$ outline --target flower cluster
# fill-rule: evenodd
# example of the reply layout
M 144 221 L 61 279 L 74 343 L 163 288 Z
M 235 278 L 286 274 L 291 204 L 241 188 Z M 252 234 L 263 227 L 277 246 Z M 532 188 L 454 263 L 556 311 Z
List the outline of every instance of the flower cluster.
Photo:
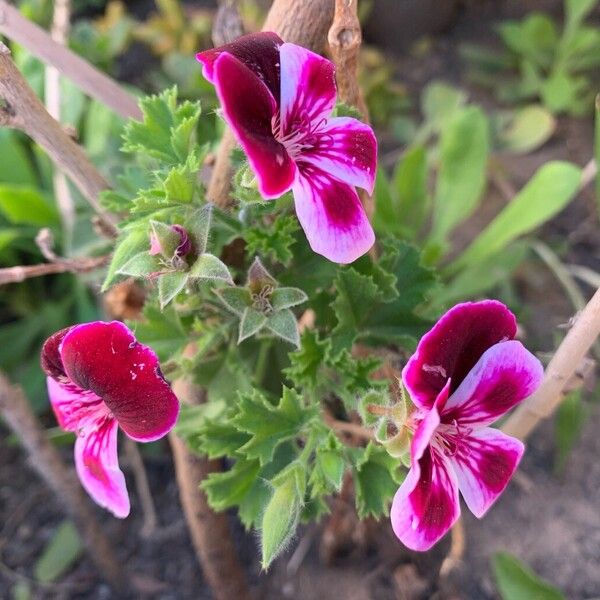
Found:
M 374 234 L 354 187 L 358 186 L 372 193 L 376 174 L 377 144 L 373 131 L 369 126 L 355 119 L 346 117 L 329 117 L 336 104 L 336 89 L 333 63 L 302 47 L 284 42 L 274 33 L 259 33 L 244 36 L 225 46 L 199 53 L 196 58 L 203 64 L 204 77 L 214 84 L 221 104 L 224 116 L 245 152 L 257 179 L 259 192 L 266 199 L 277 198 L 291 189 L 294 196 L 296 213 L 313 250 L 334 262 L 350 263 L 368 251 L 375 241 Z

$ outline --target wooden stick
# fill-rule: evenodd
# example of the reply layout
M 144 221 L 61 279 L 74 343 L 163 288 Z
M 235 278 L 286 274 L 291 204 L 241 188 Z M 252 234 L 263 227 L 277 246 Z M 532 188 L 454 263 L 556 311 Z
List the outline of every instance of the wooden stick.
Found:
M 0 411 L 9 426 L 20 439 L 31 459 L 31 464 L 38 474 L 56 494 L 61 504 L 75 523 L 91 558 L 107 582 L 121 593 L 128 588 L 128 579 L 121 563 L 117 558 L 117 554 L 96 518 L 89 501 L 77 479 L 73 470 L 66 468 L 57 450 L 48 439 L 43 429 L 30 408 L 30 404 L 20 388 L 13 386 L 5 376 L 0 373 Z
M 98 199 L 99 193 L 109 187 L 107 182 L 87 157 L 84 151 L 65 132 L 57 121 L 52 118 L 11 60 L 9 49 L 0 42 L 0 101 L 4 101 L 4 106 L 0 106 L 0 125 L 21 129 L 42 147 L 57 166 L 67 174 L 102 220 L 104 225 L 116 235 L 118 231 L 112 220 L 100 205 Z
M 334 0 L 274 0 L 263 27 L 263 31 L 272 31 L 278 34 L 286 41 L 306 47 L 318 52 L 322 50 L 325 44 L 326 35 L 334 14 Z M 216 155 L 215 163 L 207 191 L 207 198 L 220 207 L 226 207 L 230 201 L 229 194 L 232 175 L 230 165 L 230 154 L 236 146 L 236 141 L 229 127 L 225 132 Z
M 108 106 L 118 114 L 124 118 L 142 119 L 142 113 L 135 98 L 112 79 L 70 50 L 53 40 L 48 33 L 21 15 L 18 9 L 12 6 L 6 0 L 0 0 L 0 33 L 22 46 L 45 63 L 54 67 L 62 74 L 70 79 L 87 94 Z
M 169 437 L 172 450 L 181 503 L 198 560 L 216 600 L 249 600 L 250 594 L 245 574 L 238 560 L 235 546 L 232 539 L 227 513 L 216 513 L 210 508 L 205 493 L 199 488 L 200 484 L 210 473 L 220 471 L 220 462 L 198 456 L 190 451 L 183 440 L 172 431 Z M 178 398 L 185 404 L 198 404 L 202 397 L 202 392 L 188 380 L 181 379 L 174 381 L 173 388 Z
M 30 278 L 51 274 L 64 273 L 68 272 L 73 273 L 83 273 L 91 271 L 103 266 L 109 262 L 110 256 L 102 256 L 92 258 L 72 259 L 35 265 L 9 267 L 0 269 L 0 285 L 12 283 L 18 283 Z
M 600 333 L 600 289 L 598 289 L 592 298 L 576 318 L 574 324 L 561 343 L 545 371 L 545 375 L 541 385 L 536 393 L 522 403 L 510 416 L 502 429 L 506 434 L 522 439 L 526 439 L 541 420 L 551 415 L 556 409 L 564 396 L 565 387 L 576 371 L 578 367 Z

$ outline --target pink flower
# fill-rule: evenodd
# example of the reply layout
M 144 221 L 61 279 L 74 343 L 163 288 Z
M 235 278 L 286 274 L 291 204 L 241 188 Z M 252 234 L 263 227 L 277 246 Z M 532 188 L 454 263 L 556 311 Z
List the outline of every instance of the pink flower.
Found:
M 59 424 L 63 429 L 77 434 L 74 451 L 76 468 L 81 483 L 94 500 L 120 518 L 126 517 L 131 509 L 124 477 L 118 465 L 117 444 L 118 425 L 132 439 L 142 442 L 154 441 L 166 435 L 175 424 L 179 410 L 178 400 L 161 373 L 156 355 L 151 349 L 137 342 L 132 332 L 122 323 L 114 321 L 109 323 L 93 322 L 64 329 L 51 336 L 44 344 L 41 359 L 42 367 L 48 376 L 47 381 L 50 400 Z
M 174 257 L 169 257 L 167 258 L 182 257 L 188 256 L 192 249 L 192 243 L 186 230 L 183 226 L 176 224 L 169 226 L 170 230 L 179 237 L 178 244 L 175 249 Z M 150 249 L 149 254 L 153 256 L 164 254 L 165 250 L 157 234 L 153 232 L 150 236 Z
M 544 373 L 540 362 L 517 341 L 512 340 L 516 333 L 516 317 L 503 305 L 495 300 L 460 304 L 449 310 L 422 339 L 403 371 L 404 386 L 417 408 L 406 424 L 415 433 L 411 445 L 411 468 L 393 500 L 391 519 L 394 533 L 409 548 L 422 551 L 431 548 L 451 527 L 460 516 L 459 489 L 469 509 L 478 517 L 482 517 L 506 487 L 524 452 L 523 443 L 488 426 L 537 389 Z
M 284 43 L 275 33 L 260 33 L 244 36 L 230 44 L 197 54 L 197 58 L 203 65 L 204 77 L 214 84 L 222 106 L 224 116 L 245 152 L 257 179 L 259 192 L 266 199 L 277 198 L 292 188 L 298 218 L 314 251 L 335 262 L 350 263 L 368 251 L 374 242 L 374 234 L 354 187 L 358 186 L 372 194 L 376 170 L 377 144 L 371 127 L 355 119 L 344 117 L 329 118 L 336 100 L 334 64 L 306 49 L 290 43 Z

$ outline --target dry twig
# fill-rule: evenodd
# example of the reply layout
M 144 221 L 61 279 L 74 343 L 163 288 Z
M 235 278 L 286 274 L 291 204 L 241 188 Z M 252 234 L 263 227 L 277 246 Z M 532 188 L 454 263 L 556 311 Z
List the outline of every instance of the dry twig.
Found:
M 4 102 L 3 107 L 0 103 L 0 125 L 21 129 L 41 146 L 57 166 L 69 176 L 95 211 L 102 219 L 104 225 L 116 235 L 117 230 L 112 220 L 99 204 L 98 197 L 100 192 L 109 187 L 105 179 L 89 160 L 83 150 L 63 130 L 59 123 L 52 118 L 11 60 L 9 49 L 0 42 L 0 102 Z
M 46 64 L 53 66 L 63 75 L 70 79 L 87 94 L 109 107 L 124 118 L 132 118 L 141 120 L 142 114 L 135 98 L 123 89 L 120 85 L 86 61 L 50 37 L 48 33 L 21 15 L 19 10 L 4 0 L 0 0 L 0 33 L 8 38 L 21 45 Z
M 542 419 L 546 418 L 554 412 L 563 398 L 566 386 L 575 374 L 580 364 L 600 333 L 600 288 L 585 307 L 577 316 L 573 325 L 561 343 L 545 371 L 545 375 L 541 385 L 535 393 L 518 407 L 508 419 L 502 429 L 507 434 L 524 440 Z
M 40 476 L 54 492 L 76 524 L 90 556 L 104 577 L 115 589 L 123 591 L 128 588 L 128 579 L 121 563 L 117 560 L 115 551 L 99 523 L 73 471 L 66 468 L 56 449 L 47 438 L 43 429 L 34 415 L 21 389 L 12 385 L 4 375 L 0 374 L 0 412 L 10 427 L 19 438 L 32 459 L 31 464 Z

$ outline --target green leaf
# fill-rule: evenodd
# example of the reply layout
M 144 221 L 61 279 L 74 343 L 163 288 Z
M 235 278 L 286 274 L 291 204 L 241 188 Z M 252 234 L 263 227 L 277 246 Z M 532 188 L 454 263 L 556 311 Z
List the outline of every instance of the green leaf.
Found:
M 556 453 L 554 463 L 555 472 L 560 473 L 564 472 L 568 457 L 572 449 L 580 437 L 582 429 L 587 417 L 587 410 L 581 399 L 581 390 L 575 390 L 566 395 L 558 407 L 555 422 L 555 430 L 554 434 L 556 449 Z
M 235 462 L 233 467 L 227 471 L 223 472 L 211 473 L 205 480 L 201 482 L 200 487 L 206 492 L 209 505 L 216 511 L 221 511 L 237 505 L 243 500 L 252 486 L 260 470 L 260 465 L 258 460 L 248 460 L 241 458 Z
M 528 233 L 550 219 L 564 208 L 577 193 L 581 177 L 581 169 L 570 163 L 557 161 L 552 161 L 542 166 L 515 197 L 492 221 L 452 265 L 450 271 L 454 272 L 468 265 L 473 265 L 502 250 L 512 241 L 524 234 Z
M 211 254 L 206 253 L 199 256 L 192 266 L 189 272 L 190 279 L 198 279 L 219 280 L 233 285 L 233 280 L 227 266 L 218 258 Z
M 278 475 L 272 482 L 274 487 L 272 495 L 266 507 L 262 520 L 260 534 L 261 538 L 262 568 L 267 569 L 275 558 L 281 553 L 295 532 L 298 522 L 303 501 L 306 484 L 306 471 L 300 464 L 291 467 Z
M 596 165 L 600 165 L 600 95 L 597 95 L 595 101 L 595 129 L 594 152 Z M 595 181 L 596 201 L 599 217 L 600 215 L 600 169 L 598 169 L 596 174 Z
M 246 287 L 227 287 L 214 291 L 227 308 L 237 315 L 242 316 L 245 310 L 252 305 L 252 300 L 250 292 Z
M 344 458 L 343 446 L 334 434 L 330 433 L 325 442 L 319 445 L 315 452 L 315 459 L 309 482 L 311 487 L 311 497 L 316 497 L 328 493 L 339 492 L 341 488 L 346 464 Z
M 564 4 L 565 10 L 565 28 L 568 34 L 575 31 L 589 14 L 597 3 L 599 0 L 565 0 Z
M 211 226 L 213 206 L 211 204 L 207 204 L 193 211 L 185 223 L 186 229 L 193 240 L 196 252 L 200 255 L 205 253 Z
M 394 182 L 398 198 L 398 205 L 396 213 L 396 218 L 409 239 L 414 239 L 422 227 L 428 212 L 427 176 L 428 176 L 426 148 L 419 146 L 415 146 L 407 150 L 396 168 L 394 175 Z
M 276 447 L 285 440 L 296 437 L 307 423 L 318 414 L 316 408 L 303 406 L 302 399 L 294 390 L 284 387 L 282 396 L 277 406 L 271 404 L 258 392 L 240 395 L 240 399 L 237 408 L 238 412 L 232 421 L 240 430 L 248 433 L 253 437 L 239 450 L 248 458 L 258 458 L 263 465 L 272 459 Z
M 378 166 L 373 196 L 375 209 L 373 219 L 373 227 L 377 233 L 387 233 L 394 235 L 399 233 L 397 204 L 389 181 L 384 169 Z
M 83 551 L 83 544 L 75 526 L 71 521 L 63 521 L 54 532 L 52 537 L 45 547 L 42 554 L 34 566 L 34 575 L 37 580 L 42 583 L 49 583 L 55 581 L 69 569 L 71 568 L 81 555 Z
M 565 596 L 555 587 L 539 577 L 530 569 L 515 557 L 507 553 L 501 552 L 494 555 L 492 561 L 494 573 L 499 590 L 503 600 L 565 600 Z
M 556 26 L 548 15 L 540 13 L 532 12 L 520 22 L 516 21 L 504 21 L 498 28 L 501 38 L 511 51 L 531 61 L 538 66 L 548 67 L 552 61 L 554 52 L 559 40 Z
M 276 311 L 296 306 L 307 301 L 308 299 L 307 295 L 300 289 L 291 287 L 281 287 L 275 289 L 272 293 L 270 301 L 273 308 Z
M 149 250 L 144 250 L 131 258 L 117 270 L 116 275 L 123 275 L 138 278 L 146 278 L 152 273 L 160 272 L 162 268 L 160 261 L 156 256 L 150 255 Z
M 321 341 L 316 331 L 310 329 L 306 329 L 301 338 L 301 344 L 300 349 L 289 354 L 290 362 L 290 366 L 285 371 L 286 376 L 299 387 L 305 387 L 314 388 L 317 384 L 317 377 L 319 370 L 325 361 L 330 345 L 329 341 Z
M 572 109 L 581 93 L 583 87 L 580 79 L 561 71 L 555 71 L 548 79 L 543 82 L 541 89 L 541 96 L 544 103 L 552 112 L 558 113 Z
M 489 126 L 484 112 L 478 107 L 468 107 L 457 114 L 441 133 L 439 166 L 434 201 L 433 225 L 431 235 L 432 242 L 443 243 L 451 231 L 474 212 L 482 196 L 486 183 L 486 173 L 489 150 Z
M 286 266 L 290 263 L 293 257 L 292 247 L 296 242 L 296 234 L 299 229 L 298 223 L 296 218 L 289 215 L 278 216 L 274 221 L 264 225 L 257 225 L 247 228 L 243 234 L 247 244 L 246 251 L 249 256 L 259 255 L 280 263 Z
M 266 322 L 266 326 L 274 335 L 299 347 L 300 338 L 296 319 L 292 311 L 288 309 L 284 309 L 275 312 L 270 315 Z
M 161 310 L 165 308 L 185 287 L 189 277 L 188 272 L 175 271 L 177 272 L 166 273 L 158 277 L 158 291 Z
M 57 224 L 59 220 L 58 213 L 55 207 L 36 189 L 23 186 L 13 185 L 0 185 L 0 213 L 3 214 L 10 223 L 30 225 L 41 227 Z
M 366 448 L 357 449 L 355 453 L 354 480 L 356 495 L 356 505 L 358 514 L 361 519 L 370 516 L 377 518 L 388 514 L 390 502 L 398 488 L 400 478 L 398 474 L 399 461 L 388 454 L 383 447 L 369 443 Z
M 267 316 L 260 312 L 248 306 L 244 311 L 241 318 L 239 326 L 238 344 L 260 331 L 267 321 Z
M 30 584 L 26 581 L 22 580 L 16 582 L 11 588 L 11 600 L 30 600 L 33 598 Z
M 542 106 L 536 105 L 530 105 L 515 112 L 510 122 L 500 133 L 498 137 L 499 149 L 518 154 L 527 154 L 545 143 L 554 133 L 556 126 L 556 121 L 550 112 Z
M 464 106 L 467 97 L 465 92 L 440 81 L 434 81 L 426 86 L 421 99 L 421 109 L 426 122 L 429 127 L 435 131 L 438 132 L 445 128 L 453 119 L 458 111 Z
M 147 227 L 134 229 L 127 233 L 117 244 L 104 282 L 101 289 L 102 292 L 106 291 L 115 281 L 119 276 L 118 272 L 130 259 L 143 250 L 148 251 L 150 244 L 146 228 Z
M 173 167 L 165 179 L 163 184 L 167 202 L 174 204 L 179 203 L 186 204 L 192 202 L 197 185 L 198 169 L 199 165 L 196 157 L 191 155 L 184 165 Z
M 6 184 L 35 186 L 37 181 L 34 169 L 18 134 L 14 131 L 6 129 L 0 129 L 0 156 L 2 156 L 0 163 L 0 181 Z
M 171 225 L 150 219 L 149 223 L 153 234 L 158 242 L 163 258 L 170 259 L 174 256 L 177 248 L 181 242 L 181 236 L 177 231 L 173 229 Z

